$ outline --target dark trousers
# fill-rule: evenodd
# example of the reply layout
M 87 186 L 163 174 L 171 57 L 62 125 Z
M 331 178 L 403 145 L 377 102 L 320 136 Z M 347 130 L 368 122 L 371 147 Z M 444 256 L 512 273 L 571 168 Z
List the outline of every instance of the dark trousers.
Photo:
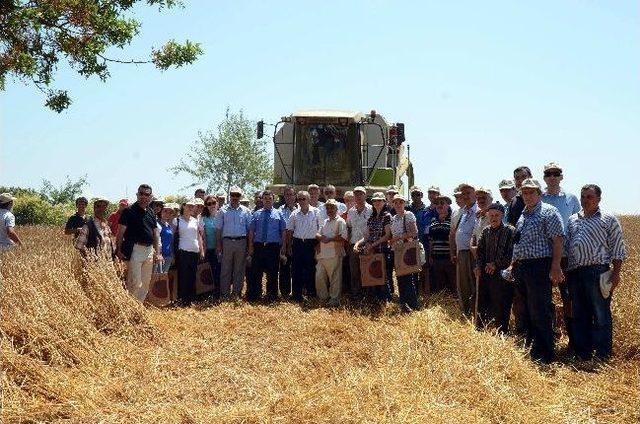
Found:
M 279 256 L 281 245 L 278 243 L 269 243 L 265 244 L 256 242 L 253 246 L 252 264 L 250 270 L 250 277 L 247 281 L 247 291 L 246 295 L 248 300 L 259 300 L 262 296 L 262 279 L 265 272 L 267 279 L 267 298 L 271 300 L 278 298 L 278 278 Z
M 577 355 L 583 359 L 590 359 L 595 349 L 596 356 L 602 359 L 610 358 L 612 351 L 612 317 L 610 308 L 611 300 L 611 295 L 606 299 L 602 296 L 599 283 L 600 274 L 608 270 L 609 265 L 595 265 L 576 268 L 568 273 L 568 285 L 573 314 L 574 346 Z
M 308 297 L 315 297 L 315 268 L 316 264 L 315 257 L 315 247 L 318 241 L 314 239 L 303 240 L 297 238 L 293 238 L 292 260 L 293 276 L 292 296 L 296 300 L 301 300 L 304 292 Z
M 285 263 L 280 262 L 279 269 L 279 289 L 281 295 L 287 297 L 291 295 L 292 287 L 292 255 L 287 254 Z
M 351 274 L 350 259 L 350 255 L 351 255 L 350 251 L 353 245 L 345 245 L 345 256 L 343 257 L 342 268 L 342 293 L 350 293 Z
M 360 257 L 359 252 L 352 248 L 355 246 L 352 244 L 348 251 L 350 274 L 351 278 L 349 281 L 349 289 L 350 293 L 353 298 L 359 298 L 361 295 L 362 286 L 361 285 Z
M 214 288 L 213 286 L 212 297 L 219 298 L 220 294 L 220 277 L 221 267 L 218 258 L 217 253 L 215 249 L 208 249 L 206 253 L 206 258 L 210 266 Z
M 453 294 L 457 294 L 456 281 L 456 268 L 449 258 L 434 258 L 432 263 L 430 276 L 432 285 L 431 290 L 433 293 L 446 290 Z
M 554 354 L 553 313 L 554 309 L 552 301 L 552 283 L 549 276 L 551 265 L 551 258 L 541 258 L 539 259 L 525 260 L 517 263 L 513 270 L 515 282 L 514 310 L 516 314 L 516 331 L 525 337 L 527 344 L 531 346 L 531 356 L 535 359 L 547 363 L 552 362 Z
M 416 284 L 418 276 L 418 273 L 409 274 L 409 275 L 401 276 L 397 277 L 398 285 L 399 296 L 399 300 L 400 306 L 404 309 L 418 310 L 418 305 Z
M 478 294 L 478 311 L 479 325 L 495 325 L 500 332 L 508 332 L 511 308 L 513 300 L 514 287 L 512 282 L 504 280 L 499 274 L 500 270 L 497 270 L 495 274 L 491 275 L 482 272 Z
M 178 296 L 179 300 L 188 305 L 195 299 L 195 286 L 199 256 L 199 253 L 180 250 L 178 252 Z

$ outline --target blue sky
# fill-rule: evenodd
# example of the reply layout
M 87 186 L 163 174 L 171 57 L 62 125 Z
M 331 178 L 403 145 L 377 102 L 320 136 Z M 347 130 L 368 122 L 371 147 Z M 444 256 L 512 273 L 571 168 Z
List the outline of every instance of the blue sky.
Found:
M 437 184 L 448 194 L 463 179 L 497 190 L 498 180 L 510 176 L 514 167 L 527 163 L 540 178 L 544 163 L 557 160 L 565 169 L 564 187 L 576 194 L 583 183 L 594 182 L 603 187 L 603 207 L 622 213 L 640 213 L 640 185 L 632 172 L 640 157 L 640 5 L 635 1 L 495 2 L 337 2 L 217 2 L 185 0 L 185 8 L 161 12 L 141 6 L 133 14 L 144 23 L 140 35 L 126 51 L 114 50 L 110 56 L 124 59 L 146 57 L 152 46 L 160 46 L 168 39 L 200 41 L 206 54 L 192 66 L 162 73 L 151 66 L 113 66 L 107 84 L 93 78 L 88 80 L 61 66 L 55 85 L 70 91 L 74 102 L 69 110 L 59 115 L 43 107 L 43 96 L 33 88 L 14 81 L 0 97 L 0 184 L 40 187 L 43 177 L 57 183 L 88 174 L 87 195 L 100 194 L 111 198 L 132 197 L 137 184 L 148 181 L 159 195 L 193 192 L 182 188 L 191 182 L 186 176 L 175 177 L 167 170 L 183 156 L 199 131 L 216 128 L 227 107 L 244 110 L 246 117 L 274 122 L 297 109 L 330 108 L 366 111 L 375 109 L 392 121 L 404 122 L 419 185 Z

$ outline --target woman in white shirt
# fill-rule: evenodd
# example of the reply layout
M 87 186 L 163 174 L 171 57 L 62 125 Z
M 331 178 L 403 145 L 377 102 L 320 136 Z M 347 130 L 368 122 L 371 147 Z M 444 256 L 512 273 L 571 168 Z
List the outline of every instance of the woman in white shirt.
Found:
M 396 213 L 391 219 L 391 233 L 392 237 L 389 242 L 393 249 L 406 240 L 416 239 L 418 233 L 415 215 L 409 211 L 405 211 L 405 200 L 401 195 L 397 194 L 393 198 L 392 203 Z M 418 309 L 418 305 L 416 285 L 418 273 L 411 274 L 397 277 L 400 305 L 404 311 L 408 312 Z
M 195 285 L 197 272 L 198 260 L 204 258 L 204 246 L 198 223 L 196 216 L 196 202 L 192 199 L 185 203 L 182 215 L 177 219 L 175 235 L 177 239 L 177 251 L 176 255 L 178 274 L 178 299 L 185 305 L 190 305 L 195 298 Z

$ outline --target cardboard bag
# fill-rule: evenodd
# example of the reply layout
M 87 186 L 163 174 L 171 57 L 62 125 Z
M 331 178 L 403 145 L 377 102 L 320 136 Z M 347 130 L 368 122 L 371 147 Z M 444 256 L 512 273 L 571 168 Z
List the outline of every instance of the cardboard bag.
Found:
M 198 264 L 196 278 L 195 291 L 197 296 L 206 293 L 212 292 L 214 289 L 214 284 L 211 269 L 209 263 L 205 261 Z
M 394 248 L 395 255 L 394 256 L 394 261 L 396 276 L 403 276 L 419 272 L 421 271 L 422 267 L 420 255 L 420 242 L 417 240 L 409 240 L 402 243 L 398 243 Z
M 360 255 L 360 261 L 361 283 L 362 287 L 380 286 L 385 284 L 386 271 L 386 267 L 384 255 L 381 252 L 369 255 Z
M 169 277 L 169 273 L 154 273 L 152 275 L 148 293 L 146 297 L 145 302 L 155 306 L 166 306 L 172 302 L 172 294 L 170 288 Z

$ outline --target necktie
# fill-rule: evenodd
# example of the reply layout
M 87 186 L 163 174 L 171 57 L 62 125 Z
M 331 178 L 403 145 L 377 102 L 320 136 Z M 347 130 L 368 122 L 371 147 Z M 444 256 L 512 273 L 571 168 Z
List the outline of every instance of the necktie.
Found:
M 270 210 L 265 209 L 263 212 L 262 234 L 262 242 L 265 243 L 267 242 L 268 222 L 270 214 Z

